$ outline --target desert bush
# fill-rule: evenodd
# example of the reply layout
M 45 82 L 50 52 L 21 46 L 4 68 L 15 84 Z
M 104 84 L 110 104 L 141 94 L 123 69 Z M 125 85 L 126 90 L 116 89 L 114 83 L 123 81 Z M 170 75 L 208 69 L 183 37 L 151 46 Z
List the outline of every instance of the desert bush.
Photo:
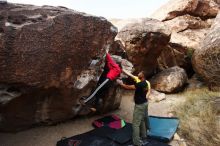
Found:
M 187 91 L 183 93 L 186 98 L 186 101 L 175 107 L 175 113 L 180 119 L 180 124 L 178 132 L 186 141 L 189 146 L 219 146 L 220 144 L 220 118 L 216 109 L 213 103 L 214 102 L 216 98 L 220 98 L 220 92 L 212 92 L 205 88 L 201 89 L 197 89 L 193 91 Z

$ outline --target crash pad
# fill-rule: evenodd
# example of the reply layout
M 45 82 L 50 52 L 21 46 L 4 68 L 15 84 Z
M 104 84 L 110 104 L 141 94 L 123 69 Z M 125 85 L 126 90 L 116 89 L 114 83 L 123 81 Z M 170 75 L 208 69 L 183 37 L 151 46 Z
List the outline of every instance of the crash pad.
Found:
M 123 120 L 116 115 L 109 115 L 102 118 L 98 119 L 93 122 L 93 126 L 97 128 L 88 132 L 78 135 L 73 136 L 68 138 L 64 138 L 61 140 L 57 142 L 57 146 L 104 146 L 102 145 L 109 146 L 127 146 L 132 143 L 132 124 L 128 123 L 125 122 L 120 124 L 118 123 L 114 123 Z M 150 130 L 148 133 L 148 139 L 149 143 L 144 146 L 169 146 L 166 142 L 170 141 L 178 128 L 179 122 L 178 118 L 160 117 L 153 116 L 149 116 Z M 114 125 L 120 125 L 118 126 L 114 127 L 109 126 L 111 125 L 110 122 Z
M 174 134 L 175 134 L 179 124 L 179 119 L 177 118 L 171 117 L 173 118 L 167 117 L 149 116 L 149 124 L 150 122 L 149 128 L 150 126 L 150 131 L 148 132 L 148 136 L 151 138 L 159 140 L 159 141 L 168 142 L 173 138 Z M 110 115 L 106 116 L 102 117 L 104 118 L 100 118 L 94 121 L 93 124 L 96 127 L 109 126 L 111 122 L 112 123 L 116 121 L 116 122 L 122 120 L 121 118 L 116 115 Z M 95 122 L 98 126 L 96 126 L 94 124 Z M 121 127 L 119 126 L 116 128 L 118 129 Z M 125 124 L 129 124 L 127 123 L 125 122 Z M 120 125 L 119 123 L 118 125 Z
M 150 133 L 149 131 L 148 136 L 150 137 L 161 141 L 168 142 L 172 139 L 177 130 L 179 124 L 179 120 L 178 118 L 162 117 L 153 116 L 149 116 L 150 129 Z
M 127 146 L 131 144 L 132 144 L 131 136 L 132 132 L 131 124 L 125 124 L 127 125 L 120 129 L 113 129 L 107 126 L 104 126 L 79 135 L 73 136 L 69 138 L 64 138 L 61 140 L 57 142 L 57 146 Z M 146 145 L 144 146 L 170 146 L 165 143 L 160 142 L 152 139 L 148 139 L 149 143 Z

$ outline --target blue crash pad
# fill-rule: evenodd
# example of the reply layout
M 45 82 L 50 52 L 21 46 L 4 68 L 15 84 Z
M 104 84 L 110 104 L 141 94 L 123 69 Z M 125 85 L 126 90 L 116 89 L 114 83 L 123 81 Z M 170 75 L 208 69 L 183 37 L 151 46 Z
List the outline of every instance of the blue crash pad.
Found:
M 179 123 L 179 119 L 177 118 L 162 117 L 150 116 L 149 115 L 150 131 L 148 134 L 149 137 L 156 139 L 161 141 L 168 142 L 172 139 L 177 130 Z

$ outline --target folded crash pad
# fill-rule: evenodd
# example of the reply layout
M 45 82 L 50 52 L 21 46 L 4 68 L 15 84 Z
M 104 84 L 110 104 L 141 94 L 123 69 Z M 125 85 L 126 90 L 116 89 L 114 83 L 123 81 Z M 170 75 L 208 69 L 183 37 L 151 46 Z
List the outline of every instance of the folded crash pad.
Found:
M 161 141 L 168 142 L 172 139 L 177 130 L 179 123 L 179 119 L 177 118 L 162 117 L 150 116 L 149 115 L 150 131 L 148 134 L 149 137 L 156 139 Z
M 85 133 L 68 138 L 63 139 L 57 142 L 57 146 L 127 146 L 131 144 L 132 144 L 131 137 L 132 133 L 131 124 L 127 124 L 127 125 L 120 129 L 113 129 L 109 127 L 105 126 L 90 131 Z M 149 139 L 149 143 L 146 145 L 144 146 L 169 146 L 169 145 L 159 142 L 155 140 Z

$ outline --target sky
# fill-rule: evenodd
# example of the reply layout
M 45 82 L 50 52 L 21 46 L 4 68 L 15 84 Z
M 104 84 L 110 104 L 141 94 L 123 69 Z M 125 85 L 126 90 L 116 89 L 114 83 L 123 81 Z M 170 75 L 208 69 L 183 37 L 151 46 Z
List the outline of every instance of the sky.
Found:
M 37 6 L 45 5 L 60 6 L 64 6 L 71 9 L 90 14 L 107 18 L 118 18 L 122 19 L 133 18 L 141 18 L 150 16 L 150 15 L 168 1 L 169 0 L 8 0 L 8 2 L 17 3 L 30 4 L 39 5 Z

